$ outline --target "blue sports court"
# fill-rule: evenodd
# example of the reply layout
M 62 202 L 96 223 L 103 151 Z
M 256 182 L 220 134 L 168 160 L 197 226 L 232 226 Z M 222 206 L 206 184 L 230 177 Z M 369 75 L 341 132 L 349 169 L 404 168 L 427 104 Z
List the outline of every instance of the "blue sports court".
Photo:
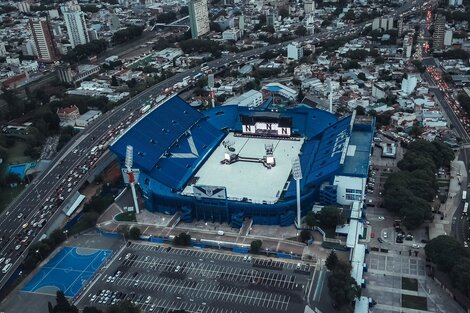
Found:
M 29 282 L 21 291 L 51 295 L 55 295 L 57 290 L 62 290 L 67 297 L 74 297 L 112 253 L 110 250 L 104 250 L 74 247 L 65 247 L 54 256 Z

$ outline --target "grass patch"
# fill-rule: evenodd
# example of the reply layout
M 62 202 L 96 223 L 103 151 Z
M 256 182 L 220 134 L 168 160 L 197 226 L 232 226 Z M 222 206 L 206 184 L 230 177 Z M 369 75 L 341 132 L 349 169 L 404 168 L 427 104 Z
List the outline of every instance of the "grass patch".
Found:
M 419 310 L 427 311 L 427 299 L 424 297 L 415 296 L 409 295 L 402 295 L 402 307 L 407 308 Z
M 402 289 L 404 289 L 412 291 L 418 291 L 418 283 L 417 279 L 412 278 L 402 277 Z
M 118 221 L 136 222 L 136 216 L 134 211 L 130 212 L 127 212 L 121 213 L 115 216 L 115 220 Z
M 5 187 L 1 187 L 0 190 L 0 212 L 3 212 L 14 199 L 23 191 L 24 187 L 25 186 L 20 184 L 15 188 Z

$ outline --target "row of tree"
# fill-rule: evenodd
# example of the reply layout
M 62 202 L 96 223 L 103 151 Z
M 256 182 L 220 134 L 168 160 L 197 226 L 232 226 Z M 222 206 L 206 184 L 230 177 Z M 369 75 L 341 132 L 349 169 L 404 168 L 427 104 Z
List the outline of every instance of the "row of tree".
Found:
M 127 29 L 120 30 L 113 34 L 113 36 L 111 40 L 113 44 L 120 44 L 125 42 L 136 38 L 142 35 L 144 28 L 145 27 L 141 26 L 132 25 L 126 28 Z
M 93 40 L 88 43 L 82 45 L 78 45 L 67 53 L 63 58 L 64 61 L 71 63 L 77 63 L 89 57 L 93 56 L 98 55 L 103 52 L 108 48 L 108 44 L 106 40 L 102 39 L 97 40 Z
M 355 280 L 351 276 L 351 272 L 352 268 L 350 263 L 339 260 L 334 250 L 333 250 L 328 257 L 326 261 L 326 265 L 327 269 L 331 271 L 328 278 L 328 283 L 329 293 L 330 297 L 334 300 L 336 305 L 339 307 L 352 303 L 356 298 L 360 297 L 361 293 L 361 288 L 357 284 Z
M 470 298 L 470 254 L 468 250 L 462 246 L 462 244 L 452 237 L 443 235 L 431 240 L 425 247 L 426 256 L 432 260 L 432 262 L 436 264 L 439 270 L 444 272 L 450 275 L 453 285 L 466 296 Z
M 305 217 L 305 223 L 311 227 L 315 226 L 319 226 L 325 229 L 330 229 L 336 227 L 336 225 L 343 225 L 346 221 L 341 209 L 339 207 L 331 205 L 332 206 L 324 206 L 316 215 L 313 211 L 309 211 Z
M 28 250 L 28 254 L 23 262 L 23 268 L 27 270 L 33 270 L 37 265 L 41 261 L 52 253 L 55 249 L 57 247 L 66 240 L 66 236 L 64 232 L 60 229 L 56 229 L 46 238 L 36 243 L 32 244 Z
M 442 167 L 449 168 L 451 160 L 455 157 L 452 149 L 445 144 L 439 141 L 430 142 L 423 140 L 417 140 L 409 145 L 408 149 L 403 158 L 398 164 L 400 171 L 393 173 L 388 177 L 384 186 L 384 207 L 395 214 L 400 216 L 405 227 L 412 229 L 419 227 L 425 220 L 432 218 L 432 212 L 430 202 L 434 200 L 437 192 L 437 185 L 435 174 L 438 168 Z

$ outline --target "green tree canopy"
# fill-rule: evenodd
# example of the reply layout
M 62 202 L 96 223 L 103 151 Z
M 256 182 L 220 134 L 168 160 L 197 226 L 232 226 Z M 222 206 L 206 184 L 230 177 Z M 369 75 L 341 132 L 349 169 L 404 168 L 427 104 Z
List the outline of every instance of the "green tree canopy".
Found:
M 432 260 L 438 267 L 442 271 L 446 272 L 450 272 L 455 265 L 459 263 L 462 257 L 469 257 L 468 251 L 455 239 L 453 237 L 441 235 L 433 239 L 428 243 L 426 244 L 425 249 L 426 256 Z
M 188 233 L 183 232 L 178 235 L 174 237 L 173 243 L 178 246 L 190 246 L 191 244 L 191 237 L 189 233 Z
M 361 290 L 354 279 L 351 276 L 351 268 L 350 264 L 339 261 L 335 267 L 333 271 L 328 278 L 328 283 L 329 293 L 331 297 L 339 307 L 352 303 L 353 300 L 360 295 Z
M 250 245 L 250 251 L 253 253 L 258 253 L 260 250 L 262 246 L 262 241 L 260 240 L 253 240 Z
M 336 225 L 340 225 L 344 224 L 345 220 L 344 216 L 342 214 L 342 210 L 339 208 L 335 206 L 326 206 L 321 209 L 321 210 L 318 215 L 318 219 L 322 227 L 323 226 L 329 228 L 335 227 Z
M 141 230 L 138 227 L 134 226 L 130 228 L 128 232 L 128 238 L 132 240 L 137 240 L 139 239 L 141 234 Z
M 338 257 L 334 250 L 332 250 L 328 256 L 326 260 L 326 264 L 327 269 L 331 271 L 334 270 L 339 261 Z

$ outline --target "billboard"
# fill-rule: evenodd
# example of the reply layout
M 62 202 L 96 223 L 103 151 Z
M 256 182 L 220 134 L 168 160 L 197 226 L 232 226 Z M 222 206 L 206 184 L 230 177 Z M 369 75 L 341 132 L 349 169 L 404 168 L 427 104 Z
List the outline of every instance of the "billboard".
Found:
M 222 199 L 226 199 L 227 197 L 226 188 L 221 186 L 215 186 L 197 185 L 193 185 L 193 193 L 195 197 L 199 199 L 201 198 Z

